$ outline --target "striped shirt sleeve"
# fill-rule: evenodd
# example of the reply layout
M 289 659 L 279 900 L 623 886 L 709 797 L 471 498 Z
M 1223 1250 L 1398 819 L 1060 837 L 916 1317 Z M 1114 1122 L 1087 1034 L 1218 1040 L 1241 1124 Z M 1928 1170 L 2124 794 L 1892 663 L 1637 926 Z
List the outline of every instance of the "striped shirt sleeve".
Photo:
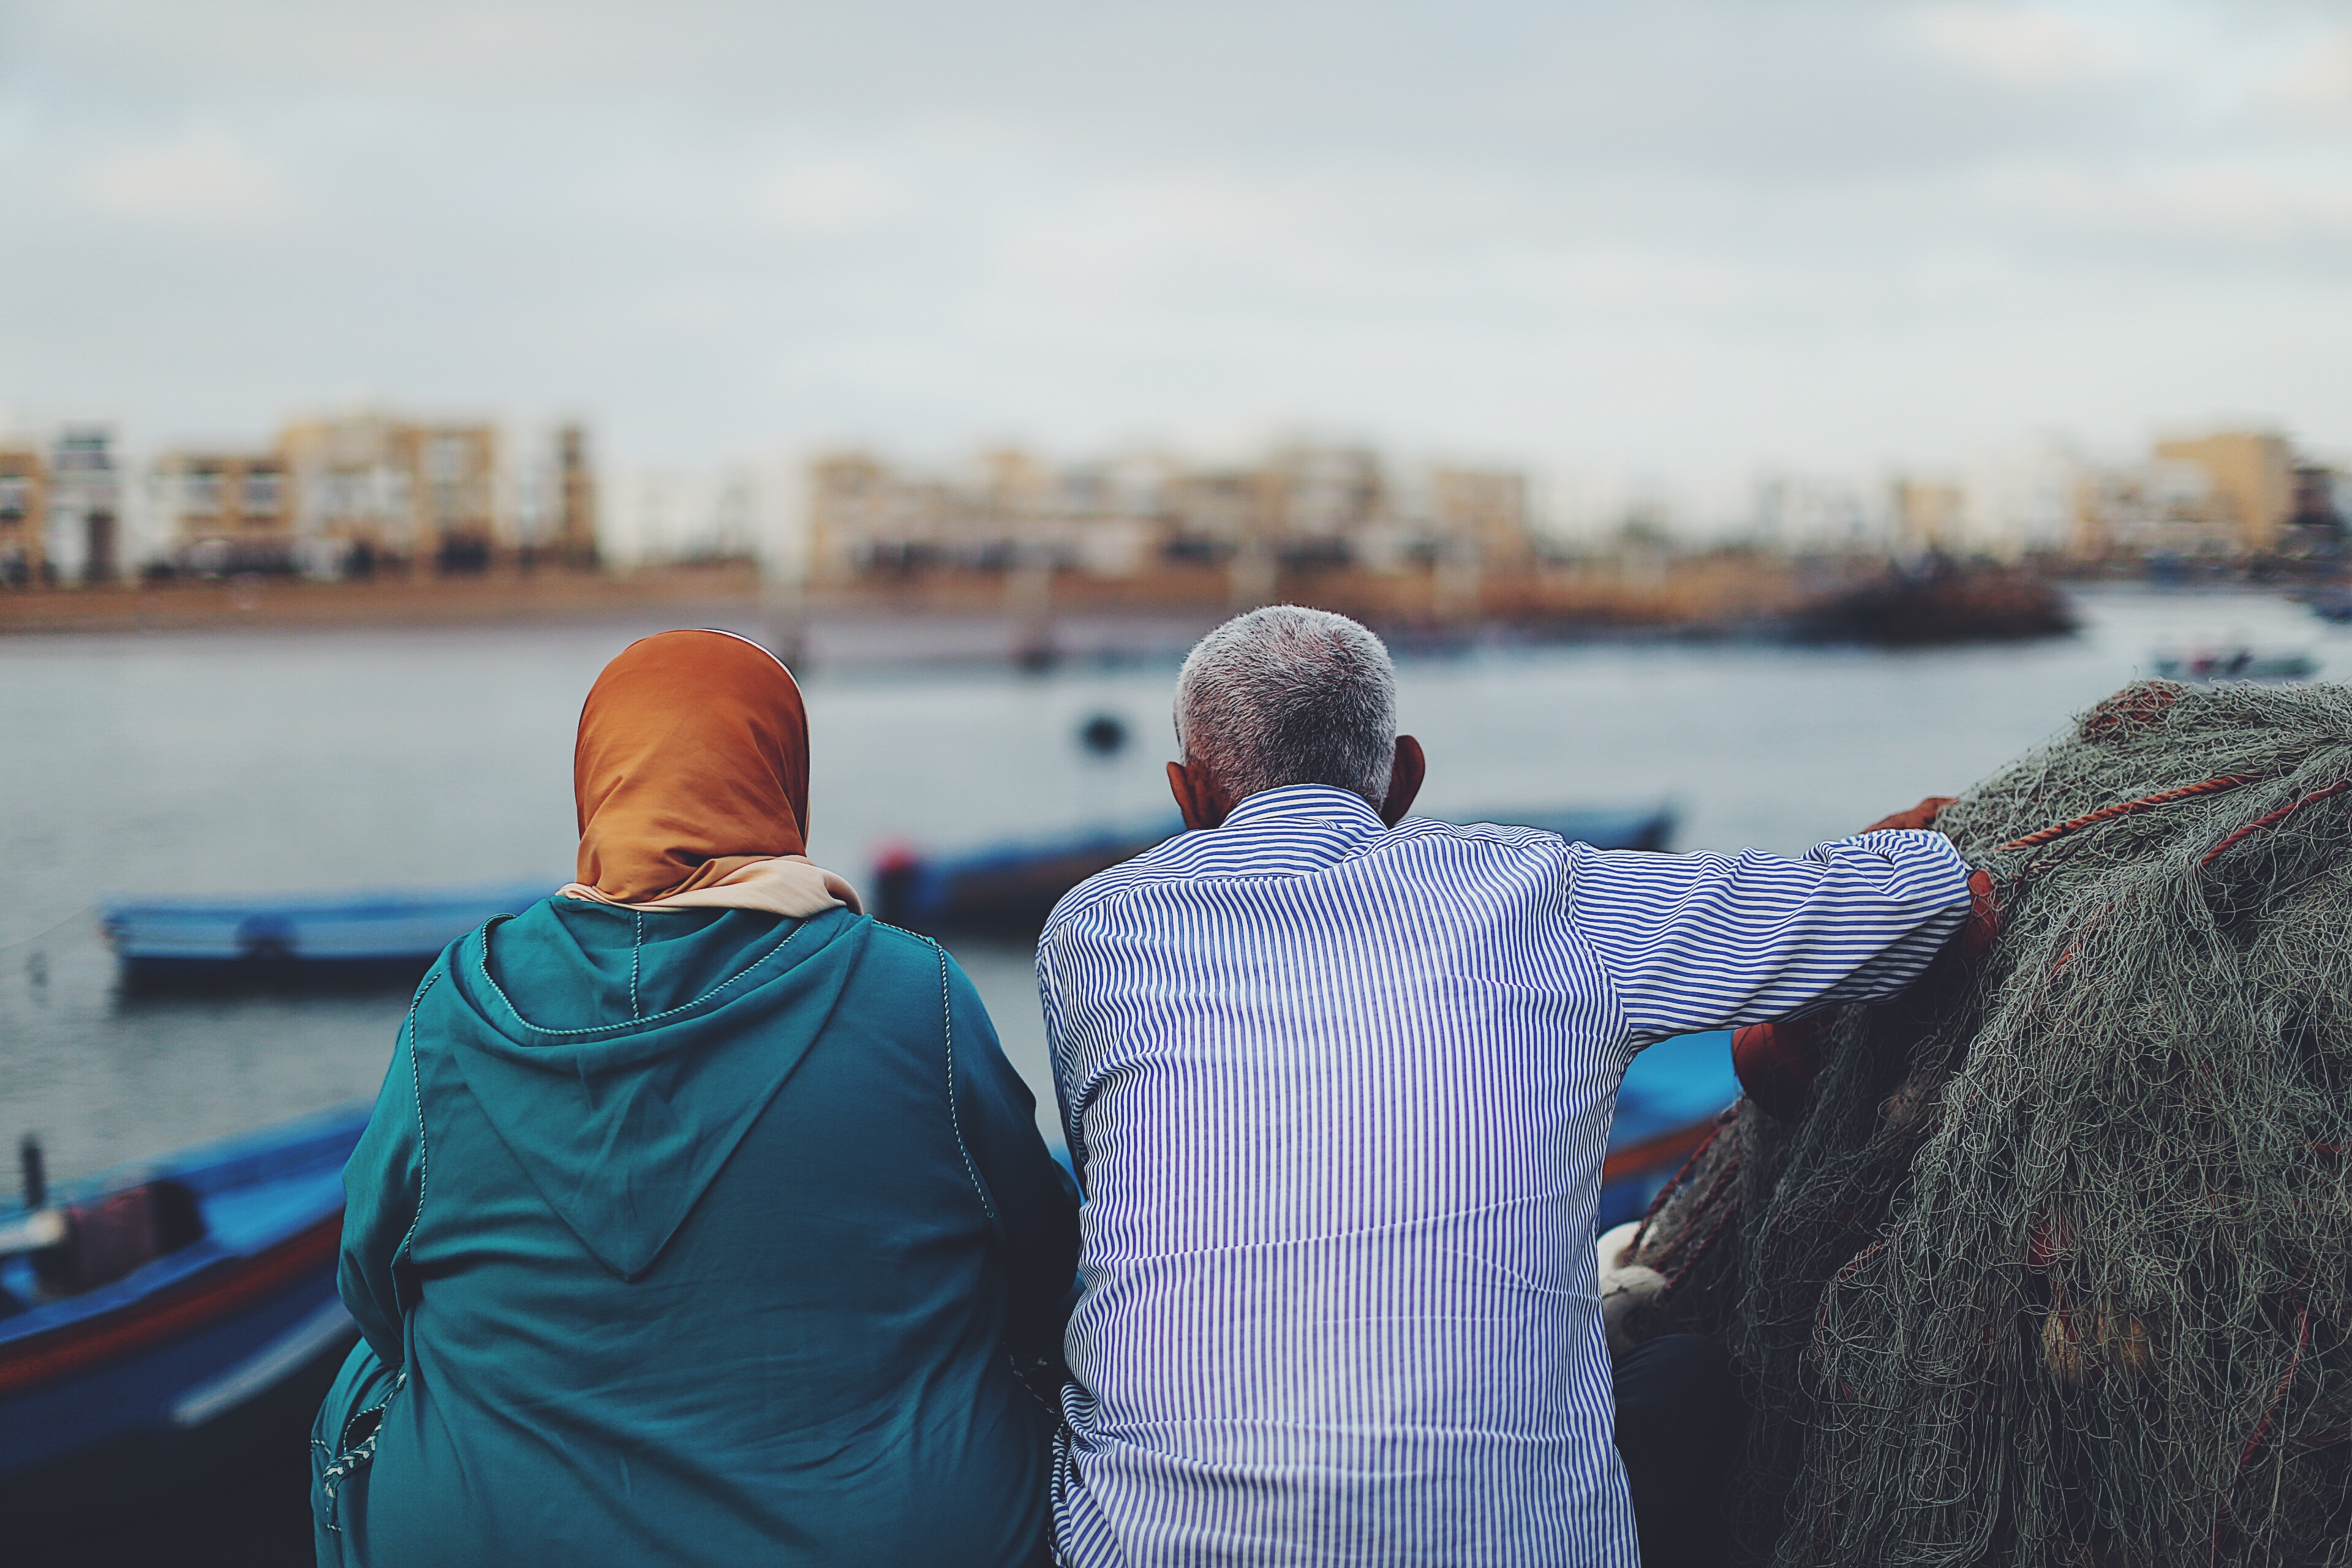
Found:
M 1799 860 L 1755 852 L 1667 856 L 1571 847 L 1569 863 L 1570 912 L 1614 984 L 1633 1039 L 1642 1046 L 1675 1035 L 1794 1016 L 1836 1004 L 1891 997 L 1916 978 L 1968 915 L 1968 866 L 1946 837 L 1930 831 L 1882 830 L 1818 846 Z
M 1049 930 L 1040 942 L 1035 962 L 1047 1055 L 1055 1089 L 1058 1117 L 1070 1163 L 1081 1193 L 1085 1192 L 1086 1152 L 1083 1130 L 1075 1113 L 1065 1073 L 1065 1036 L 1060 992 L 1054 954 L 1054 933 Z

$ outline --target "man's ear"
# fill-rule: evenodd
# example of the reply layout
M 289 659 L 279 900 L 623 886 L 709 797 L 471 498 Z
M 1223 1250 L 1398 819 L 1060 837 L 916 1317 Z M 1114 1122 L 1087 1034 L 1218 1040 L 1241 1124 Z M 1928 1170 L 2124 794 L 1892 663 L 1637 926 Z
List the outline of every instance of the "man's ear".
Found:
M 1221 826 L 1233 805 L 1221 784 L 1205 766 L 1171 762 L 1167 765 L 1171 788 L 1187 830 L 1204 830 Z
M 1423 782 L 1426 769 L 1425 756 L 1418 741 L 1410 735 L 1401 735 L 1396 740 L 1390 783 L 1379 814 L 1385 826 L 1394 826 L 1408 813 Z

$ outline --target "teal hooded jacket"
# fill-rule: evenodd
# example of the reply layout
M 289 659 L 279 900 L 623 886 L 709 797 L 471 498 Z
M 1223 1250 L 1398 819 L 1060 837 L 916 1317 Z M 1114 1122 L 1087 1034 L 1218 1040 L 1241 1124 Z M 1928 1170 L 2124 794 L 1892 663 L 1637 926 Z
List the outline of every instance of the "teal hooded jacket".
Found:
M 370 1124 L 349 1164 L 339 1287 L 363 1335 L 322 1409 L 314 1436 L 314 1516 L 320 1563 L 359 1568 L 679 1563 L 980 1568 L 1045 1562 L 1049 1454 L 1077 1241 L 1075 1193 L 1036 1133 L 1032 1096 L 1008 1065 L 970 981 L 936 944 L 839 909 L 800 921 L 739 909 L 643 912 L 557 898 L 454 943 L 422 983 Z

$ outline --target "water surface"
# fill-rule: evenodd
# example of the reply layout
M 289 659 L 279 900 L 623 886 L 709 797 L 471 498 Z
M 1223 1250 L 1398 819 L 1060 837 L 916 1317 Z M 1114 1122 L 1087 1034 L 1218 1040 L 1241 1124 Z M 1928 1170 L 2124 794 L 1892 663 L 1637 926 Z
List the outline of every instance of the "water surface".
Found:
M 143 1000 L 122 995 L 89 913 L 100 894 L 235 892 L 567 879 L 573 840 L 570 746 L 580 700 L 601 665 L 644 627 L 22 638 L 0 643 L 0 1135 L 38 1130 L 61 1176 L 146 1157 L 375 1091 L 406 994 Z M 1895 655 L 1729 646 L 1600 646 L 1413 662 L 1402 670 L 1402 719 L 1431 757 L 1423 806 L 1446 816 L 1670 798 L 1683 813 L 1679 847 L 1801 849 L 1929 795 L 1958 792 L 2151 663 L 2158 647 L 2233 637 L 2319 655 L 2323 677 L 2352 670 L 2352 638 L 2264 595 L 2117 594 L 2089 598 L 2081 637 L 2033 646 Z M 814 739 L 812 854 L 858 881 L 883 843 L 961 844 L 1164 813 L 1171 664 L 1020 676 L 1006 670 L 815 669 L 805 681 Z M 1027 953 L 969 942 L 955 950 L 982 989 L 1011 1053 L 1052 1111 Z M 1076 732 L 1101 711 L 1125 720 L 1134 743 L 1108 763 L 1087 755 Z

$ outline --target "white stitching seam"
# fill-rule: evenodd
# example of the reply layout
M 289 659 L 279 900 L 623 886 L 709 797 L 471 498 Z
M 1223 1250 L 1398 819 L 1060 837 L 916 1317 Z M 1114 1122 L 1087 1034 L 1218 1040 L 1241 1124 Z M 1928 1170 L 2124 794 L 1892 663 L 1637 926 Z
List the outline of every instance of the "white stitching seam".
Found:
M 956 1104 L 952 1025 L 947 954 L 943 947 L 925 937 L 939 956 L 941 993 L 943 1037 L 947 1082 L 947 1103 L 952 1131 L 968 1175 L 981 1202 L 984 1215 L 992 1226 L 999 1223 L 999 1217 L 984 1185 L 979 1176 L 961 1130 Z
M 495 917 L 484 928 L 478 968 L 484 981 L 522 1027 L 541 1035 L 572 1037 L 615 1031 L 663 1019 L 694 1009 L 745 978 L 763 963 L 781 952 L 809 922 L 804 920 L 766 954 L 687 1003 L 647 1016 L 618 1023 L 572 1028 L 553 1028 L 538 1026 L 526 1019 L 492 976 L 488 967 L 488 930 L 512 916 Z

